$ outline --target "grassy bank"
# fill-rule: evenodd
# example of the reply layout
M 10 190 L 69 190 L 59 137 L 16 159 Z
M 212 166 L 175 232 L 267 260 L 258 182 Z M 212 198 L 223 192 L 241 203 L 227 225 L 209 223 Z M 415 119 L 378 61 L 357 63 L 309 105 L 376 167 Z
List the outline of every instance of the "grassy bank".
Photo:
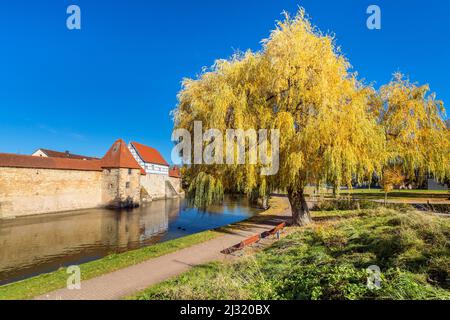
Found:
M 449 190 L 423 190 L 419 189 L 407 190 L 400 190 L 396 189 L 388 193 L 388 200 L 399 200 L 400 203 L 403 200 L 412 202 L 417 201 L 422 202 L 426 202 L 427 200 L 442 201 L 448 200 L 450 195 Z M 349 196 L 353 198 L 371 200 L 383 200 L 385 195 L 383 189 L 354 189 L 350 190 L 341 190 L 338 197 L 344 198 Z M 305 193 L 310 196 L 315 196 L 319 195 L 325 198 L 334 198 L 331 188 L 319 188 L 319 192 L 317 195 L 314 187 L 305 187 Z
M 263 251 L 249 255 L 238 261 L 226 263 L 211 263 L 197 267 L 186 273 L 141 292 L 133 299 L 450 299 L 450 219 L 416 212 L 406 208 L 396 209 L 377 208 L 364 210 L 315 212 L 315 223 L 311 227 L 295 229 L 290 235 Z M 376 265 L 381 269 L 381 289 L 371 291 L 367 286 L 367 266 Z
M 428 200 L 443 201 L 448 200 L 450 195 L 448 190 L 394 190 L 388 193 L 388 200 L 395 200 L 400 202 L 403 200 L 412 202 L 416 201 L 423 202 Z M 384 191 L 380 189 L 354 189 L 352 190 L 341 190 L 338 196 L 344 198 L 349 196 L 353 198 L 359 199 L 374 200 L 384 200 Z M 320 195 L 322 195 L 326 198 L 333 198 L 333 195 L 331 191 L 326 192 L 321 192 Z M 314 195 L 314 189 L 310 187 L 308 195 Z
M 394 190 L 388 193 L 388 200 L 400 200 L 419 201 L 436 200 L 440 200 L 444 201 L 448 199 L 450 195 L 448 190 Z M 350 195 L 355 198 L 365 199 L 378 200 L 384 199 L 384 191 L 380 189 L 354 189 L 350 191 L 341 191 L 341 196 Z
M 82 281 L 110 272 L 142 262 L 146 260 L 176 251 L 211 239 L 222 234 L 215 231 L 206 231 L 201 233 L 195 234 L 143 248 L 118 254 L 112 254 L 98 260 L 86 263 L 80 265 Z M 52 291 L 66 286 L 68 275 L 65 267 L 53 272 L 44 274 L 0 287 L 0 300 L 11 299 L 26 299 Z
M 80 265 L 82 281 L 86 280 L 126 267 L 188 247 L 193 245 L 207 241 L 219 236 L 223 235 L 223 231 L 232 226 L 221 229 L 203 232 L 165 242 L 131 251 L 118 254 L 112 254 L 98 260 L 86 263 Z M 51 291 L 65 287 L 68 276 L 66 272 L 66 267 L 51 273 L 44 274 L 0 287 L 0 300 L 11 299 L 26 299 L 41 295 Z M 265 215 L 275 214 L 287 208 L 287 202 L 280 198 L 273 198 L 270 202 L 271 207 L 267 210 L 249 219 L 254 220 L 260 219 Z

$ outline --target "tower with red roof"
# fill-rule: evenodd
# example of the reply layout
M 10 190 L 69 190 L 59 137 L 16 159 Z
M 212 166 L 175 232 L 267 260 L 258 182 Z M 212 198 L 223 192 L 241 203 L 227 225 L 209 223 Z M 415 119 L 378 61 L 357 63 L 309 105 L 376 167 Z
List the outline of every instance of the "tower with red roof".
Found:
M 103 201 L 107 206 L 119 208 L 128 207 L 135 207 L 140 205 L 140 197 L 141 185 L 140 183 L 141 175 L 145 175 L 145 172 L 137 162 L 127 147 L 126 142 L 119 138 L 111 147 L 101 160 L 101 166 L 103 170 L 102 185 L 102 193 Z

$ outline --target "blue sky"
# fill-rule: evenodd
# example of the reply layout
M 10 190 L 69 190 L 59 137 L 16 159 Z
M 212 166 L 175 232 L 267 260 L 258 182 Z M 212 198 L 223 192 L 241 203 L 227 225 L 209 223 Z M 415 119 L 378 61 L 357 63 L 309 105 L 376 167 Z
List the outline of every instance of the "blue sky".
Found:
M 172 121 L 169 112 L 176 106 L 176 95 L 183 77 L 193 77 L 205 66 L 211 65 L 215 59 L 228 57 L 236 50 L 259 50 L 261 39 L 267 37 L 284 10 L 295 13 L 299 5 L 304 7 L 316 25 L 323 31 L 335 32 L 338 43 L 360 76 L 378 86 L 388 82 L 395 71 L 402 71 L 419 83 L 429 83 L 431 87 L 444 102 L 450 103 L 450 91 L 448 77 L 450 73 L 450 26 L 448 20 L 450 5 L 448 1 L 365 0 L 317 1 L 270 0 L 184 1 L 107 0 L 35 1 L 10 0 L 0 2 L 0 152 L 28 154 L 40 147 L 96 156 L 103 155 L 116 138 L 122 137 L 127 141 L 134 140 L 156 147 L 170 161 Z M 382 30 L 371 30 L 366 29 L 366 8 L 371 4 L 378 4 L 382 11 Z M 81 30 L 69 31 L 66 27 L 66 9 L 72 3 L 81 7 Z

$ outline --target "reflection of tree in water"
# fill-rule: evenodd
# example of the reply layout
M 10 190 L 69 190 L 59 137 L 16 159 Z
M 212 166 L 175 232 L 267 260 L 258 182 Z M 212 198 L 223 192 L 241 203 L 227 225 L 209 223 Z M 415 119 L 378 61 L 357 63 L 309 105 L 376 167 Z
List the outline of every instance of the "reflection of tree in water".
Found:
M 229 213 L 237 212 L 241 213 L 244 210 L 248 210 L 248 212 L 254 212 L 259 211 L 256 209 L 254 210 L 249 206 L 249 202 L 247 198 L 241 195 L 226 195 L 222 204 L 220 205 L 214 205 L 210 206 L 205 210 L 198 210 L 199 213 L 210 215 Z

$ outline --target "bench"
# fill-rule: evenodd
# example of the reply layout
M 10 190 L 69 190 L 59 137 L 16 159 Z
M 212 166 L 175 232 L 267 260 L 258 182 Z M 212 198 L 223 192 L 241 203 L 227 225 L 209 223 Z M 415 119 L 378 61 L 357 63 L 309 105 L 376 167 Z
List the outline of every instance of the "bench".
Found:
M 278 225 L 274 228 L 268 231 L 261 233 L 261 238 L 265 238 L 269 236 L 277 234 L 280 231 L 286 227 L 286 222 L 284 222 Z
M 250 245 L 259 241 L 261 237 L 260 234 L 258 234 L 248 238 L 233 246 L 225 249 L 221 251 L 221 253 L 226 254 L 230 254 L 238 250 L 240 250 L 244 248 L 246 246 Z
M 269 237 L 270 235 L 274 235 L 278 233 L 281 230 L 286 227 L 286 223 L 284 222 L 272 229 L 268 231 L 266 231 L 260 234 L 257 234 L 244 240 L 237 244 L 231 247 L 225 249 L 221 251 L 221 253 L 226 254 L 230 254 L 234 252 L 242 249 L 247 246 L 251 245 L 260 241 L 261 239 Z

